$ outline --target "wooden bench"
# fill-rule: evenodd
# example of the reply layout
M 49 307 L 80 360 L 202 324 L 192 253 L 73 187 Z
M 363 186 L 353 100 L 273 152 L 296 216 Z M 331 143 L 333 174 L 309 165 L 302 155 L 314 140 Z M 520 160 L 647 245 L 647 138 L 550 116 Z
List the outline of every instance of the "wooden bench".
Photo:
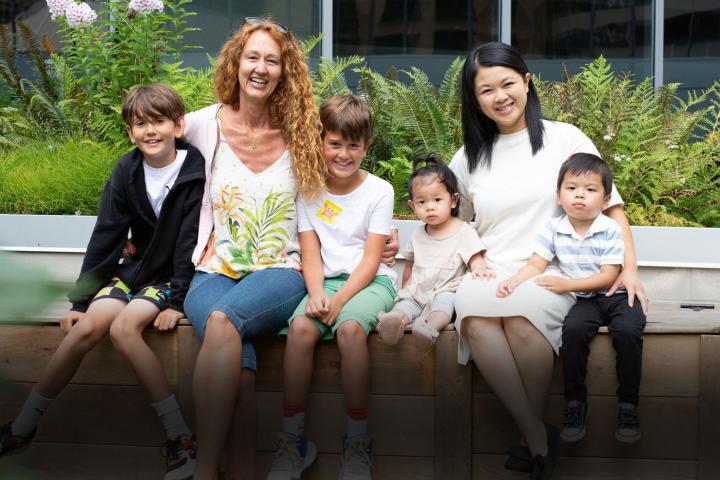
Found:
M 635 445 L 618 444 L 613 437 L 616 413 L 614 353 L 605 328 L 593 343 L 588 379 L 590 409 L 588 435 L 581 443 L 563 446 L 555 479 L 711 479 L 720 478 L 720 308 L 696 312 L 680 308 L 677 302 L 652 303 L 645 334 L 641 408 L 643 438 Z M 370 430 L 375 439 L 374 479 L 519 479 L 527 476 L 504 471 L 505 449 L 518 440 L 512 420 L 472 365 L 466 367 L 456 364 L 457 334 L 450 329 L 441 332 L 435 351 L 418 355 L 409 334 L 395 347 L 386 347 L 374 333 L 369 340 L 371 371 Z M 164 442 L 162 430 L 130 368 L 106 338 L 84 361 L 73 381 L 45 414 L 32 447 L 25 454 L 0 459 L 0 479 L 23 475 L 34 478 L 158 479 L 165 466 L 157 448 Z M 0 324 L 0 422 L 14 416 L 63 336 L 56 322 L 65 305 L 58 305 L 45 314 L 31 319 L 31 323 Z M 322 343 L 315 354 L 315 370 L 308 407 L 308 433 L 320 451 L 318 462 L 306 474 L 308 479 L 336 478 L 339 468 L 340 436 L 344 430 L 344 408 L 337 349 L 333 344 Z M 270 337 L 257 342 L 259 372 L 257 378 L 258 416 L 258 478 L 265 478 L 281 422 L 283 340 Z M 184 320 L 174 333 L 146 332 L 147 341 L 158 355 L 187 416 L 192 418 L 191 382 L 196 355 L 200 345 L 188 323 Z M 558 361 L 545 416 L 558 425 L 563 407 L 561 370 Z

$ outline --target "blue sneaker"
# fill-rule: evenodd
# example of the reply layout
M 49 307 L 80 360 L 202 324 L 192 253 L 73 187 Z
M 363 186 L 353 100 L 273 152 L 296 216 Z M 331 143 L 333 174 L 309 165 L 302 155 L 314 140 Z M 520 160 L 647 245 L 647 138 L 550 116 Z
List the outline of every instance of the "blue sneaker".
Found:
M 278 450 L 276 451 L 271 470 L 267 477 L 267 480 L 297 480 L 301 478 L 302 472 L 312 465 L 317 456 L 317 448 L 314 443 L 308 441 L 304 431 L 298 436 L 281 431 L 278 435 Z
M 352 437 L 342 436 L 342 465 L 339 477 L 340 480 L 370 480 L 371 478 L 373 441 L 368 435 L 357 435 Z

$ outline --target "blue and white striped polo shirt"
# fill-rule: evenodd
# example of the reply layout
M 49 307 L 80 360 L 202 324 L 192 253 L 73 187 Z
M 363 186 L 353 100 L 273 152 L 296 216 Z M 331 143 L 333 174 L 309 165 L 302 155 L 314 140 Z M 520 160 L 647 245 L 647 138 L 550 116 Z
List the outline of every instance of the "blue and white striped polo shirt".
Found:
M 583 237 L 577 235 L 566 214 L 548 220 L 540 233 L 536 236 L 533 251 L 549 262 L 557 257 L 560 270 L 568 277 L 574 279 L 584 278 L 599 272 L 602 265 L 623 265 L 624 253 L 624 246 L 621 228 L 617 222 L 602 214 L 597 217 Z M 575 292 L 578 297 L 590 297 L 600 293 L 606 294 L 606 290 L 597 292 Z

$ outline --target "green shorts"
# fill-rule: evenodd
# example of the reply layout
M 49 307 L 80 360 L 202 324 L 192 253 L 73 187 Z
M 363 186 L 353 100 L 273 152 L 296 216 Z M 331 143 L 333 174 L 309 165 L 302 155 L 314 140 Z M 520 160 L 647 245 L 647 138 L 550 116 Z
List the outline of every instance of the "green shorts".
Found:
M 321 333 L 321 340 L 331 340 L 335 338 L 335 334 L 339 326 L 344 322 L 350 320 L 357 321 L 367 334 L 375 328 L 378 322 L 377 314 L 381 311 L 386 312 L 393 308 L 396 292 L 388 276 L 383 275 L 377 275 L 370 284 L 351 298 L 344 306 L 331 328 L 314 318 L 314 321 Z M 345 274 L 337 277 L 327 278 L 324 282 L 324 289 L 328 297 L 332 297 L 346 282 L 349 276 Z M 300 303 L 288 321 L 288 327 L 295 317 L 304 316 L 306 304 L 310 297 L 306 295 Z M 284 328 L 279 334 L 286 335 L 288 328 Z
M 170 301 L 171 288 L 169 282 L 150 285 L 143 288 L 138 291 L 134 292 L 122 281 L 115 277 L 111 282 L 104 286 L 95 296 L 92 301 L 107 298 L 112 298 L 122 300 L 128 302 L 134 299 L 143 299 L 149 301 L 155 305 L 161 310 L 168 308 Z

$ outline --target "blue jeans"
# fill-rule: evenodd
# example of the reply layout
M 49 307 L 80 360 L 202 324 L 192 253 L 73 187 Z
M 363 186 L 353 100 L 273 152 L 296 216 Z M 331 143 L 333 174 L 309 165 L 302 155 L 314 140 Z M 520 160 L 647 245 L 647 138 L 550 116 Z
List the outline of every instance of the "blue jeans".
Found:
M 184 310 L 200 339 L 204 341 L 205 329 L 210 314 L 216 310 L 226 315 L 237 330 L 243 341 L 242 358 L 242 367 L 257 370 L 257 365 L 255 351 L 250 339 L 265 334 L 273 334 L 284 327 L 298 304 L 306 294 L 306 287 L 301 273 L 291 269 L 274 268 L 252 272 L 238 281 L 217 273 L 196 272 L 191 282 L 184 304 Z

